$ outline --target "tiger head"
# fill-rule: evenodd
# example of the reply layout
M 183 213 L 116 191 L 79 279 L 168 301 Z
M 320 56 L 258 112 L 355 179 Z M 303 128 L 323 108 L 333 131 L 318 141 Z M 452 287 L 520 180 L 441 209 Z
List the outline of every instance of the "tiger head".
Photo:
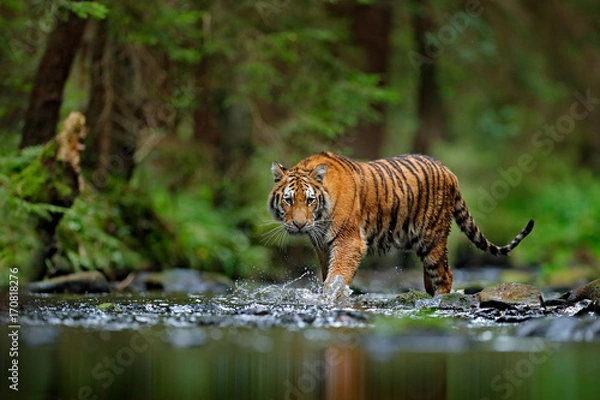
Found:
M 323 186 L 323 182 L 327 168 L 323 165 L 319 165 L 311 169 L 307 168 L 295 167 L 288 170 L 279 163 L 273 162 L 271 169 L 274 179 L 275 185 L 269 196 L 268 204 L 270 212 L 276 220 L 281 221 L 287 232 L 292 235 L 303 234 L 308 234 L 312 237 L 322 234 L 326 228 L 330 205 L 329 196 Z

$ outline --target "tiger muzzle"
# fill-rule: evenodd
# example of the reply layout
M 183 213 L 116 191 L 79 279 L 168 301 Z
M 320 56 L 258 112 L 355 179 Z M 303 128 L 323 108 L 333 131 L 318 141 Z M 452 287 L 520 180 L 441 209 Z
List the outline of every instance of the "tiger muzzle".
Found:
M 292 215 L 291 221 L 285 224 L 286 226 L 286 230 L 291 234 L 302 234 L 307 233 L 311 225 L 309 219 L 306 214 L 305 210 L 295 210 Z

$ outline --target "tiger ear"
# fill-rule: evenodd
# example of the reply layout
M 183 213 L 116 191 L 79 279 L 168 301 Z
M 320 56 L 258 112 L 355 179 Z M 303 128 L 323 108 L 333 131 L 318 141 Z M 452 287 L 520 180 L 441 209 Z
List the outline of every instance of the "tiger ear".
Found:
M 273 174 L 274 182 L 276 182 L 280 181 L 283 176 L 287 170 L 287 169 L 277 162 L 273 162 L 271 168 L 271 173 Z
M 317 182 L 322 183 L 326 173 L 326 166 L 321 164 L 314 168 L 312 172 L 312 176 Z

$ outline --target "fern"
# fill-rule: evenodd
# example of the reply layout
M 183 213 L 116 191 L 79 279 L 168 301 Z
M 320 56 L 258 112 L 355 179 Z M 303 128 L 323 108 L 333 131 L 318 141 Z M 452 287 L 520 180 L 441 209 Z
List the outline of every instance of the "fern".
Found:
M 33 162 L 40 157 L 44 148 L 44 145 L 40 145 L 36 146 L 32 146 L 25 148 L 18 153 L 0 157 L 0 171 L 3 171 L 5 173 L 16 172 L 20 172 Z
M 52 218 L 51 213 L 61 213 L 63 214 L 69 210 L 67 208 L 45 203 L 33 203 L 15 196 L 9 195 L 8 200 L 8 209 L 12 209 L 17 214 L 24 214 L 48 220 Z

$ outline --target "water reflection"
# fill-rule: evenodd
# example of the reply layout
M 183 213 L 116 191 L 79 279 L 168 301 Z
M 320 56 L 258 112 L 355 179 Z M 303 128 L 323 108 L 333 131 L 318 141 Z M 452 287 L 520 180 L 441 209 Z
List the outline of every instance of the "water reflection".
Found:
M 481 323 L 406 311 L 364 306 L 364 301 L 342 307 L 324 304 L 314 293 L 305 290 L 268 288 L 218 297 L 192 295 L 172 296 L 41 297 L 32 299 L 23 309 L 19 357 L 20 389 L 18 393 L 9 392 L 6 383 L 0 387 L 1 398 L 48 399 L 400 399 L 596 399 L 597 379 L 600 374 L 600 341 L 576 343 L 544 340 L 538 337 L 514 337 L 516 330 L 534 332 L 537 326 Z M 98 304 L 115 303 L 108 311 L 99 310 Z M 7 371 L 7 358 L 3 351 L 0 368 Z M 560 321 L 548 321 L 556 330 Z
M 558 345 L 542 341 L 516 340 L 516 348 L 506 348 L 506 339 L 495 339 L 487 343 L 459 344 L 462 351 L 428 351 L 421 342 L 412 349 L 407 345 L 419 339 L 402 337 L 384 338 L 365 332 L 346 332 L 342 329 L 331 329 L 323 336 L 273 327 L 265 330 L 242 328 L 158 328 L 135 331 L 124 330 L 105 333 L 84 328 L 63 327 L 53 343 L 24 342 L 19 360 L 22 366 L 20 398 L 55 399 L 184 399 L 189 398 L 214 399 L 434 399 L 502 398 L 591 399 L 597 394 L 596 383 L 600 372 L 598 343 L 571 343 Z

